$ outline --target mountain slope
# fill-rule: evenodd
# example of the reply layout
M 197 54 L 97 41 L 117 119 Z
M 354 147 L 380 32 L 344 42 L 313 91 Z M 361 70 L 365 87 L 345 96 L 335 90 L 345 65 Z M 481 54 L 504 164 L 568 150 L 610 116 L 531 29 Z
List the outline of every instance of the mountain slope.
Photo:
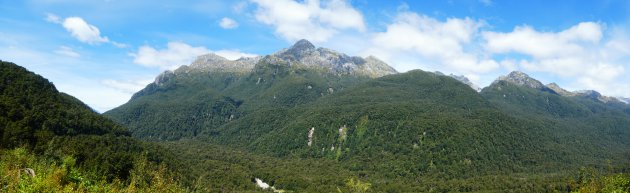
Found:
M 134 166 L 142 156 L 149 157 L 150 163 L 143 163 L 148 167 L 156 162 L 160 162 L 166 159 L 164 151 L 152 149 L 157 148 L 129 137 L 130 133 L 125 128 L 95 112 L 82 102 L 71 96 L 57 91 L 54 85 L 44 78 L 29 71 L 24 68 L 9 62 L 0 61 L 0 150 L 3 158 L 7 156 L 6 162 L 0 163 L 4 172 L 2 176 L 8 176 L 24 167 L 35 167 L 27 164 L 46 165 L 53 168 L 60 167 L 54 163 L 63 163 L 64 171 L 70 172 L 72 166 L 75 177 L 64 177 L 63 181 L 56 180 L 57 185 L 76 188 L 80 186 L 84 189 L 95 184 L 89 184 L 98 181 L 104 183 L 116 179 L 125 181 L 131 179 Z M 22 158 L 23 163 L 16 163 L 8 157 Z M 53 174 L 51 178 L 60 178 L 70 173 Z M 48 168 L 40 168 L 36 174 L 46 174 Z M 4 190 L 4 184 L 12 182 L 0 180 Z M 24 156 L 32 156 L 27 160 Z M 65 178 L 74 178 L 69 181 Z
M 499 80 L 482 90 L 481 95 L 496 107 L 514 115 L 542 123 L 551 133 L 554 141 L 558 142 L 563 149 L 571 151 L 569 155 L 582 157 L 578 161 L 585 163 L 596 163 L 607 159 L 623 163 L 623 157 L 630 154 L 627 150 L 630 138 L 630 116 L 619 107 L 612 107 L 613 104 L 578 96 L 564 96 L 557 94 L 566 92 L 550 92 L 548 87 L 534 87 L 503 80 Z M 552 87 L 551 89 L 559 90 Z
M 129 131 L 92 111 L 89 107 L 73 97 L 63 93 L 59 93 L 52 84 L 45 79 L 26 70 L 12 63 L 0 62 L 0 100 L 0 132 L 3 142 L 0 147 L 9 148 L 25 145 L 35 146 L 42 143 L 46 143 L 54 136 L 97 135 L 112 134 L 118 136 L 129 136 Z
M 352 57 L 324 48 L 316 48 L 309 42 L 305 40 L 298 42 L 290 48 L 265 57 L 247 58 L 231 61 L 212 54 L 201 56 L 189 66 L 183 66 L 173 72 L 166 72 L 157 77 L 156 81 L 134 95 L 129 102 L 103 114 L 127 126 L 135 136 L 153 140 L 174 140 L 193 137 L 203 131 L 208 132 L 243 115 L 262 108 L 290 107 L 314 101 L 319 98 L 351 86 L 376 76 L 397 72 L 379 60 L 372 57 L 364 58 Z M 180 113 L 175 115 L 163 110 L 170 109 Z

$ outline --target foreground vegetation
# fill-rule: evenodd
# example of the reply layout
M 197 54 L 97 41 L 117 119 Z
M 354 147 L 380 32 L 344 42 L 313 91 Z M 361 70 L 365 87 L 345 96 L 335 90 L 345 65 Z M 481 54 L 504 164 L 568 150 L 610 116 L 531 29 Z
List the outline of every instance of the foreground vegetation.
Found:
M 77 165 L 77 160 L 71 156 L 66 156 L 60 160 L 54 159 L 47 159 L 41 156 L 37 156 L 23 147 L 10 150 L 4 150 L 0 152 L 0 192 L 114 192 L 183 192 L 186 190 L 181 188 L 169 174 L 164 165 L 158 165 L 146 160 L 146 157 L 137 157 L 128 180 L 115 179 L 107 181 L 106 177 L 94 171 L 85 170 Z

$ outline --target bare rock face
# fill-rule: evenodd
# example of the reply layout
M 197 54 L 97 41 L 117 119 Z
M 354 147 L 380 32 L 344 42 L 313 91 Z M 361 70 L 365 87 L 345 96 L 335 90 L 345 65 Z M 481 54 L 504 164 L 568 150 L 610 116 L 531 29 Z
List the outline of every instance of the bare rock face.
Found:
M 505 81 L 521 86 L 523 86 L 536 89 L 542 89 L 546 87 L 538 80 L 532 78 L 526 74 L 522 72 L 518 71 L 514 71 L 512 72 L 506 76 L 502 76 L 498 78 L 495 82 L 502 80 Z
M 251 72 L 255 65 L 261 58 L 260 56 L 254 57 L 245 57 L 235 60 L 229 60 L 213 53 L 209 53 L 204 55 L 198 56 L 196 60 L 190 65 L 186 68 L 181 69 L 186 71 L 213 72 L 223 72 L 246 73 Z
M 288 63 L 290 65 L 301 65 L 307 68 L 322 69 L 335 74 L 344 75 L 355 75 L 373 77 L 378 77 L 390 74 L 394 74 L 398 72 L 390 66 L 375 57 L 371 56 L 364 58 L 356 56 L 351 56 L 326 48 L 315 48 L 315 46 L 306 40 L 300 40 L 288 49 L 284 49 L 272 55 L 276 58 Z
M 155 85 L 159 86 L 176 76 L 182 74 L 205 72 L 222 72 L 242 74 L 251 73 L 257 63 L 280 64 L 317 70 L 340 75 L 348 75 L 365 76 L 374 78 L 397 73 L 395 69 L 375 57 L 371 56 L 364 58 L 356 56 L 351 56 L 326 48 L 316 48 L 313 44 L 306 40 L 300 40 L 288 49 L 284 49 L 268 56 L 245 57 L 235 60 L 230 60 L 218 55 L 211 53 L 199 56 L 189 65 L 184 65 L 173 71 L 166 71 L 157 76 L 154 82 Z

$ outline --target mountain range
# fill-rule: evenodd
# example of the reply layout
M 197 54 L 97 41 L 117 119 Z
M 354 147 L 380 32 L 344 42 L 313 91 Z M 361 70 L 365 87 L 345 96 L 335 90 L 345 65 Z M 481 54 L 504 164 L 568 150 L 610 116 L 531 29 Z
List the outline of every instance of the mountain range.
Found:
M 565 173 L 586 165 L 602 167 L 608 162 L 620 166 L 628 163 L 626 158 L 630 153 L 630 107 L 619 99 L 604 96 L 594 91 L 569 92 L 552 83 L 546 85 L 521 72 L 514 72 L 499 78 L 486 88 L 479 89 L 464 77 L 416 70 L 400 73 L 375 57 L 353 57 L 325 48 L 317 48 L 304 39 L 290 47 L 269 55 L 231 61 L 213 54 L 201 55 L 190 65 L 162 73 L 154 82 L 135 94 L 129 102 L 103 114 L 130 129 L 133 137 L 150 141 L 175 143 L 178 148 L 173 152 L 186 152 L 191 147 L 208 146 L 212 149 L 219 147 L 248 152 L 255 156 L 268 156 L 272 159 L 318 161 L 329 163 L 343 173 L 358 176 L 360 180 L 372 182 L 375 191 L 396 191 L 415 192 L 438 191 L 497 191 L 530 187 L 535 191 L 563 189 L 562 185 L 555 186 L 540 182 L 560 181 L 573 174 Z M 314 184 L 324 185 L 313 181 L 314 176 L 282 176 L 270 171 L 260 174 L 276 188 L 296 191 L 307 190 Z M 521 174 L 523 180 L 505 177 L 516 173 Z M 326 186 L 318 191 L 335 191 L 334 186 Z M 494 183 L 483 183 L 498 176 L 503 179 Z M 194 165 L 211 167 L 201 160 Z M 211 172 L 202 175 L 219 177 Z M 248 163 L 241 163 L 243 167 L 253 167 Z M 336 175 L 324 172 L 317 175 Z
M 325 48 L 316 48 L 309 41 L 301 40 L 291 47 L 266 56 L 228 60 L 214 54 L 200 55 L 192 64 L 159 74 L 154 81 L 138 92 L 125 104 L 100 115 L 75 98 L 60 92 L 46 79 L 12 63 L 0 61 L 0 156 L 0 176 L 18 176 L 18 178 L 0 178 L 1 191 L 35 191 L 68 190 L 109 192 L 132 191 L 163 192 L 241 192 L 248 191 L 345 192 L 541 192 L 569 192 L 591 188 L 629 187 L 615 182 L 629 179 L 622 176 L 597 177 L 596 173 L 610 174 L 630 169 L 630 107 L 626 99 L 603 96 L 595 91 L 568 91 L 553 83 L 546 85 L 524 73 L 516 71 L 496 79 L 490 86 L 480 89 L 463 76 L 418 70 L 400 73 L 374 57 L 353 57 Z

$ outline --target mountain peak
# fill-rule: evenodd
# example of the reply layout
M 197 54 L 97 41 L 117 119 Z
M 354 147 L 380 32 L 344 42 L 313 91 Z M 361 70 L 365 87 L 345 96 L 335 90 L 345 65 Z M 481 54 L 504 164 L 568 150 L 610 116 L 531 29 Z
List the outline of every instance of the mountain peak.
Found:
M 289 49 L 292 50 L 311 50 L 315 49 L 315 47 L 312 43 L 305 39 L 302 39 L 298 41 Z
M 552 90 L 558 94 L 562 96 L 574 96 L 575 94 L 571 92 L 564 89 L 557 84 L 555 83 L 549 83 L 551 84 L 547 84 L 546 87 Z
M 207 72 L 211 71 L 220 72 L 228 72 L 245 73 L 251 71 L 251 70 L 261 57 L 243 57 L 237 60 L 230 60 L 216 54 L 212 53 L 208 53 L 197 57 L 189 66 L 183 66 L 176 70 L 175 71 L 176 74 L 181 73 L 187 73 L 192 71 L 201 72 Z
M 285 61 L 291 65 L 298 65 L 310 68 L 320 69 L 324 69 L 332 73 L 340 75 L 344 74 L 348 75 L 352 74 L 357 75 L 373 77 L 378 77 L 397 73 L 395 69 L 373 56 L 370 56 L 366 58 L 355 56 L 349 56 L 331 49 L 325 48 L 316 48 L 312 43 L 307 40 L 302 39 L 294 44 L 293 46 L 287 49 L 284 49 L 272 55 L 273 56 L 281 60 Z
M 537 89 L 541 89 L 545 87 L 541 82 L 531 77 L 525 73 L 518 71 L 513 71 L 506 76 L 501 76 L 494 82 L 502 80 L 505 81 L 521 86 L 525 86 L 531 88 Z

